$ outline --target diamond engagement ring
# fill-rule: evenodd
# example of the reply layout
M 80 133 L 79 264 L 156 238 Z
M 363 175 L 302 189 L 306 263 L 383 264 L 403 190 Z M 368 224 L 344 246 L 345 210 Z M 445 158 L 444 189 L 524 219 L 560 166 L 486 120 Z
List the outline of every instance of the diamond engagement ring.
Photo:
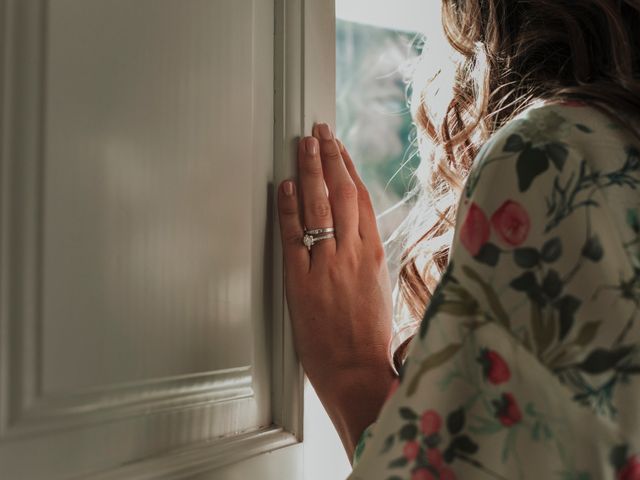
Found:
M 304 229 L 303 243 L 307 248 L 310 252 L 312 246 L 316 243 L 322 240 L 333 238 L 335 238 L 335 230 L 332 226 L 328 228 L 310 229 Z

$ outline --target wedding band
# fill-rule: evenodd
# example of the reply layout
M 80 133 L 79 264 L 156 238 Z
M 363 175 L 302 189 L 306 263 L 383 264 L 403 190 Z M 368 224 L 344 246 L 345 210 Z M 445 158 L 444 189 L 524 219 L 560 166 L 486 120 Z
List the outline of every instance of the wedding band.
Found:
M 315 235 L 327 233 L 334 233 L 336 228 L 330 227 L 327 228 L 309 229 L 304 228 L 304 234 Z

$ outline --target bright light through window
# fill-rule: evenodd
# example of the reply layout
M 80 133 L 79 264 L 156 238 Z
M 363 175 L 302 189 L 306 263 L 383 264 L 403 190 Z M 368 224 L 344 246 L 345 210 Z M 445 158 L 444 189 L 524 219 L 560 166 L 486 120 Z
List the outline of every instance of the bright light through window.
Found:
M 336 42 L 337 74 L 337 134 L 347 146 L 371 194 L 382 237 L 385 241 L 407 215 L 411 202 L 401 202 L 413 184 L 411 176 L 418 162 L 414 128 L 407 103 L 408 62 L 417 57 L 423 38 L 436 28 L 440 28 L 439 2 L 434 0 L 336 0 L 337 34 Z M 394 279 L 397 272 L 399 247 L 390 244 L 387 249 L 390 273 Z
M 433 28 L 437 28 L 440 21 L 439 14 L 439 1 L 435 0 L 336 0 L 336 17 L 342 20 L 370 25 L 398 31 L 428 33 Z

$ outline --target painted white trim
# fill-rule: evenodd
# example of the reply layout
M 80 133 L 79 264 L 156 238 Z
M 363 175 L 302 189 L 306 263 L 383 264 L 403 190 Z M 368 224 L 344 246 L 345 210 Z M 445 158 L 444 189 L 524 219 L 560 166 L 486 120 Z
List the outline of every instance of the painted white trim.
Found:
M 284 270 L 281 240 L 277 222 L 277 188 L 282 180 L 292 177 L 295 171 L 295 162 L 296 140 L 302 130 L 303 94 L 302 76 L 303 34 L 302 16 L 304 0 L 275 0 L 274 87 L 274 177 L 272 198 L 274 259 L 273 266 L 273 369 L 272 392 L 273 422 L 300 439 L 302 438 L 303 388 L 303 372 L 295 354 L 291 326 L 284 292 Z
M 335 1 L 319 0 L 276 0 L 275 31 L 275 62 L 274 185 L 273 199 L 277 198 L 277 188 L 282 180 L 295 177 L 297 156 L 297 144 L 300 136 L 310 134 L 314 122 L 323 121 L 335 126 Z M 280 235 L 276 224 L 274 230 L 274 301 L 273 349 L 274 353 L 273 384 L 274 423 L 281 426 L 303 440 L 304 376 L 295 354 L 290 321 L 284 293 L 284 275 Z M 274 220 L 278 221 L 275 200 L 273 207 Z
M 2 278 L 0 276 L 0 295 L 2 307 L 0 314 L 0 381 L 0 402 L 2 410 L 0 421 L 0 437 L 24 407 L 33 404 L 37 396 L 38 377 L 37 373 L 38 351 L 36 336 L 24 332 L 38 332 L 40 263 L 39 252 L 41 228 L 41 181 L 42 171 L 44 78 L 45 0 L 3 0 L 1 7 L 3 18 L 2 29 L 3 51 L 2 76 L 2 148 L 0 160 L 2 207 L 0 214 L 0 233 Z
M 253 398 L 251 367 L 247 366 L 223 371 L 211 372 L 138 382 L 125 385 L 99 388 L 73 394 L 66 394 L 61 397 L 44 397 L 17 418 L 12 419 L 14 423 L 5 436 L 12 438 L 32 435 L 52 430 L 66 429 L 141 415 L 146 415 L 200 407 L 205 407 L 223 412 L 224 406 L 218 406 L 226 402 L 236 402 Z
M 83 475 L 81 480 L 155 480 L 159 478 L 165 480 L 190 478 L 195 475 L 210 471 L 214 471 L 231 464 L 296 444 L 297 440 L 290 434 L 279 428 L 272 427 L 264 430 L 234 437 L 230 439 L 220 439 L 212 442 L 208 442 L 169 452 L 163 455 L 94 475 Z

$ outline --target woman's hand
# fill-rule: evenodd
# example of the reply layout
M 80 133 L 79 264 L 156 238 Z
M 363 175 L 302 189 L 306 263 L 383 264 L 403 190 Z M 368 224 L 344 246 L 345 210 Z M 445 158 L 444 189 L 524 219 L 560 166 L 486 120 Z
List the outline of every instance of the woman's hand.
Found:
M 344 147 L 334 137 L 326 123 L 314 126 L 313 136 L 303 138 L 299 144 L 299 189 L 291 179 L 280 184 L 278 199 L 280 223 L 285 261 L 285 285 L 297 354 L 320 399 L 330 415 L 350 458 L 362 430 L 376 419 L 394 378 L 388 358 L 388 349 L 391 336 L 392 308 L 391 288 L 383 249 L 377 228 L 375 215 L 368 193 Z M 335 227 L 335 238 L 322 240 L 312 246 L 310 253 L 302 243 L 303 225 L 310 229 Z

